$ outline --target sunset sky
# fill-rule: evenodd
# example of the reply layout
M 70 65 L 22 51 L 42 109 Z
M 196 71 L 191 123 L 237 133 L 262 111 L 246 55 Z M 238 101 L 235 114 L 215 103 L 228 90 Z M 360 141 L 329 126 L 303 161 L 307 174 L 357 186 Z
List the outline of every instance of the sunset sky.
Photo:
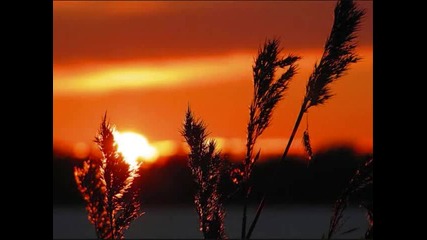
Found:
M 111 121 L 119 131 L 132 131 L 144 135 L 150 143 L 160 149 L 160 155 L 172 154 L 181 149 L 184 141 L 179 133 L 188 103 L 196 115 L 204 120 L 212 137 L 217 139 L 224 152 L 243 153 L 248 117 L 248 108 L 252 98 L 252 65 L 259 48 L 266 39 L 280 38 L 284 54 L 292 53 L 303 57 L 299 64 L 299 73 L 294 77 L 286 94 L 274 113 L 272 123 L 259 140 L 258 145 L 264 153 L 280 153 L 286 145 L 301 104 L 306 82 L 316 61 L 320 60 L 324 44 L 332 26 L 335 1 L 259 1 L 237 2 L 193 1 L 189 2 L 95 1 L 53 1 L 53 134 L 54 148 L 63 148 L 80 154 L 93 146 L 93 140 L 105 111 Z M 310 135 L 314 151 L 336 144 L 350 144 L 365 152 L 372 151 L 373 139 L 373 116 L 372 1 L 358 1 L 359 6 L 366 10 L 358 36 L 358 53 L 362 60 L 351 66 L 350 70 L 332 86 L 334 96 L 324 105 L 310 109 L 308 117 Z M 301 138 L 307 122 L 304 118 L 293 144 L 293 152 L 301 151 Z

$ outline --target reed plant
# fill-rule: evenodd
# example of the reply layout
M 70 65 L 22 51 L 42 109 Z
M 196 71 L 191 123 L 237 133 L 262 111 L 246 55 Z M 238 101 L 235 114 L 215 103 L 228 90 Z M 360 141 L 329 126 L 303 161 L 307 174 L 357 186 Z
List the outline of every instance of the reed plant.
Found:
M 309 109 L 326 103 L 333 95 L 331 89 L 331 84 L 337 80 L 348 70 L 350 65 L 360 60 L 356 53 L 356 33 L 360 26 L 361 20 L 365 13 L 364 10 L 359 9 L 354 0 L 338 0 L 334 10 L 334 22 L 330 34 L 325 43 L 323 53 L 319 63 L 315 63 L 314 68 L 307 82 L 305 94 L 295 123 L 287 144 L 280 160 L 280 166 L 272 178 L 271 183 L 264 193 L 256 212 L 255 216 L 247 233 L 245 238 L 249 239 L 256 225 L 265 203 L 266 196 L 278 176 L 280 167 L 285 161 L 291 145 L 299 127 L 304 114 L 308 113 Z M 306 149 L 309 156 L 312 156 L 312 149 L 310 145 L 308 128 L 303 135 L 305 149 Z
M 286 57 L 280 57 L 281 50 L 279 39 L 274 39 L 266 41 L 261 49 L 259 49 L 258 55 L 252 68 L 253 72 L 253 98 L 249 108 L 249 119 L 247 127 L 246 154 L 243 163 L 241 187 L 244 199 L 242 222 L 242 239 L 245 239 L 247 216 L 247 203 L 250 191 L 250 179 L 253 168 L 260 155 L 260 150 L 254 157 L 253 150 L 258 138 L 270 124 L 274 110 L 277 104 L 283 97 L 287 89 L 292 78 L 296 74 L 297 68 L 296 63 L 301 57 L 290 54 Z M 275 76 L 278 69 L 286 69 L 276 80 Z
M 122 154 L 117 149 L 117 145 L 114 139 L 114 127 L 107 122 L 105 113 L 95 140 L 102 154 L 102 158 L 98 159 L 92 158 L 85 160 L 82 167 L 75 167 L 74 171 L 75 179 L 78 189 L 86 203 L 86 209 L 88 213 L 88 219 L 95 226 L 96 234 L 98 239 L 123 239 L 125 230 L 129 228 L 131 222 L 143 214 L 141 211 L 141 163 L 137 163 L 136 167 L 131 167 L 126 163 Z
M 362 164 L 359 168 L 349 182 L 344 190 L 336 201 L 333 208 L 333 215 L 331 216 L 328 234 L 326 239 L 330 239 L 340 231 L 345 223 L 344 214 L 344 210 L 348 207 L 350 198 L 352 196 L 356 193 L 362 190 L 373 183 L 373 158 L 369 158 L 364 164 Z M 373 203 L 361 203 L 366 208 L 367 212 L 367 218 L 369 226 L 365 234 L 365 239 L 371 239 L 373 236 Z M 352 231 L 354 229 L 351 229 L 344 232 Z
M 205 239 L 226 239 L 227 237 L 225 233 L 224 224 L 225 211 L 222 202 L 223 200 L 221 192 L 219 190 L 219 185 L 221 178 L 221 174 L 225 168 L 219 152 L 217 151 L 215 141 L 207 139 L 206 127 L 202 120 L 196 120 L 191 111 L 190 107 L 188 107 L 183 125 L 182 134 L 190 149 L 188 157 L 188 163 L 195 183 L 196 189 L 194 196 L 194 201 L 197 213 L 199 218 L 200 230 L 203 234 Z
M 258 206 L 255 216 L 247 231 L 247 207 L 252 185 L 251 179 L 254 167 L 260 156 L 260 150 L 255 151 L 256 141 L 269 126 L 276 106 L 284 97 L 291 81 L 297 72 L 297 63 L 300 57 L 292 54 L 283 56 L 279 39 L 266 40 L 259 51 L 252 67 L 253 77 L 253 97 L 249 106 L 249 116 L 244 157 L 240 165 L 231 168 L 226 167 L 215 141 L 208 138 L 205 122 L 196 118 L 188 106 L 181 133 L 189 147 L 188 163 L 195 185 L 194 202 L 199 221 L 199 228 L 205 239 L 226 239 L 224 220 L 226 213 L 224 207 L 224 195 L 221 191 L 220 185 L 222 176 L 231 176 L 237 190 L 241 192 L 244 200 L 243 205 L 241 239 L 250 239 L 264 206 L 267 194 L 275 185 L 282 166 L 286 159 L 303 117 L 312 108 L 326 103 L 332 96 L 331 84 L 337 80 L 349 69 L 350 65 L 360 60 L 356 53 L 356 34 L 365 11 L 358 8 L 353 0 L 338 0 L 334 12 L 334 19 L 331 31 L 324 46 L 324 50 L 319 62 L 314 64 L 314 68 L 306 83 L 305 92 L 294 126 L 281 158 L 277 171 L 273 174 Z M 134 168 L 125 162 L 123 155 L 119 152 L 114 137 L 115 128 L 107 122 L 105 113 L 95 140 L 102 154 L 101 159 L 93 158 L 85 160 L 82 167 L 75 167 L 74 173 L 77 186 L 85 201 L 89 220 L 95 227 L 97 237 L 101 239 L 124 239 L 124 231 L 130 226 L 131 222 L 142 215 L 141 206 L 141 162 Z M 342 227 L 343 211 L 347 206 L 350 195 L 372 182 L 372 159 L 354 175 L 348 186 L 334 205 L 334 213 L 330 221 L 330 227 L 327 237 L 329 239 Z M 308 125 L 302 136 L 303 144 L 309 159 L 313 157 Z M 369 228 L 366 234 L 367 239 L 373 235 L 373 216 L 372 205 L 364 204 L 368 211 Z

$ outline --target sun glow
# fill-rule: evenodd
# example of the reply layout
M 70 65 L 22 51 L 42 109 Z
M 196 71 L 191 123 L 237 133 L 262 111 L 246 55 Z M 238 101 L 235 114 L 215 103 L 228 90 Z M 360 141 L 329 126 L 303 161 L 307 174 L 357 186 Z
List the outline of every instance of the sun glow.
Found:
M 132 132 L 126 132 L 120 133 L 122 132 L 115 131 L 114 136 L 116 142 L 118 146 L 118 151 L 122 153 L 126 162 L 131 166 L 136 166 L 140 160 L 141 161 L 150 163 L 156 161 L 158 156 L 158 152 L 156 148 L 149 144 L 148 140 L 142 135 Z
M 203 57 L 194 59 L 180 60 L 171 60 L 158 63 L 153 63 L 145 61 L 141 61 L 117 63 L 88 63 L 84 65 L 88 67 L 77 66 L 55 65 L 53 75 L 55 82 L 53 88 L 54 95 L 65 95 L 87 93 L 103 93 L 118 90 L 135 90 L 136 88 L 153 89 L 188 86 L 201 85 L 221 81 L 226 81 L 222 79 L 238 79 L 248 75 L 246 66 L 252 62 L 252 55 L 248 53 L 234 54 L 215 57 Z M 210 75 L 209 74 L 217 77 L 205 77 Z

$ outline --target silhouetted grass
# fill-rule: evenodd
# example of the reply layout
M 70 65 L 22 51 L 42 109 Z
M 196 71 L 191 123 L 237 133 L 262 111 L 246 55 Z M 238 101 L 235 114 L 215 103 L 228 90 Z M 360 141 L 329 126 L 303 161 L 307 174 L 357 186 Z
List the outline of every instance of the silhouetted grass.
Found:
M 372 184 L 373 180 L 373 159 L 371 158 L 362 165 L 356 172 L 349 182 L 347 186 L 335 203 L 333 210 L 333 214 L 330 221 L 330 225 L 327 237 L 327 239 L 331 239 L 338 231 L 340 231 L 345 223 L 345 219 L 343 217 L 343 211 L 347 208 L 350 197 L 355 193 L 363 189 L 368 185 Z M 370 202 L 369 204 L 364 204 L 368 211 L 367 215 L 369 227 L 365 235 L 366 238 L 372 238 L 373 230 L 373 206 Z
M 243 195 L 245 200 L 244 205 L 242 221 L 242 239 L 244 239 L 246 233 L 247 201 L 250 190 L 249 181 L 253 167 L 260 155 L 260 151 L 253 157 L 253 149 L 257 139 L 270 124 L 273 112 L 278 102 L 282 99 L 285 92 L 288 88 L 289 82 L 296 73 L 296 61 L 301 58 L 290 54 L 284 58 L 279 58 L 280 50 L 280 43 L 278 39 L 267 40 L 259 51 L 253 67 L 253 75 L 254 95 L 249 109 L 249 119 L 247 131 L 246 154 L 243 163 L 242 180 L 241 182 Z M 275 80 L 275 74 L 278 68 L 287 68 L 285 72 Z
M 306 92 L 296 121 L 290 137 L 281 159 L 281 166 L 285 160 L 293 140 L 295 136 L 303 116 L 312 107 L 324 104 L 332 95 L 330 88 L 331 83 L 335 81 L 342 76 L 349 67 L 351 63 L 356 63 L 359 59 L 355 52 L 356 45 L 355 41 L 356 37 L 356 32 L 359 27 L 361 19 L 364 15 L 364 11 L 359 9 L 353 0 L 338 0 L 334 12 L 334 21 L 331 32 L 325 44 L 323 54 L 319 64 L 315 64 L 314 69 L 308 80 L 306 87 Z M 253 231 L 265 203 L 265 193 L 258 207 L 257 212 L 246 237 L 249 239 Z M 308 140 L 308 131 L 306 130 L 304 142 Z M 273 177 L 272 185 L 274 182 L 278 171 Z
M 114 128 L 107 123 L 105 114 L 95 141 L 98 145 L 103 157 L 100 159 L 89 159 L 84 162 L 82 168 L 75 167 L 74 172 L 76 181 L 78 188 L 86 202 L 86 206 L 89 221 L 95 226 L 97 238 L 104 239 L 120 239 L 124 238 L 124 232 L 130 225 L 132 221 L 142 215 L 140 202 L 141 196 L 140 175 L 142 169 L 139 162 L 136 168 L 131 168 L 125 161 L 121 153 L 117 151 L 117 144 L 115 143 L 113 134 Z
M 222 201 L 222 196 L 218 189 L 220 181 L 221 173 L 223 170 L 223 164 L 220 155 L 217 151 L 215 141 L 207 139 L 206 126 L 201 120 L 195 120 L 189 106 L 188 106 L 183 127 L 182 134 L 190 148 L 189 159 L 188 163 L 192 173 L 193 178 L 196 184 L 196 192 L 194 195 L 194 201 L 199 218 L 200 229 L 203 233 L 205 239 L 227 239 L 224 228 L 224 221 L 225 213 Z
M 241 191 L 244 199 L 241 238 L 250 239 L 265 204 L 266 196 L 277 184 L 281 167 L 288 158 L 288 152 L 304 115 L 310 108 L 324 104 L 332 97 L 331 84 L 338 79 L 348 70 L 350 65 L 360 59 L 356 54 L 356 34 L 365 11 L 359 9 L 353 0 L 338 0 L 334 13 L 334 20 L 331 32 L 325 43 L 322 58 L 315 65 L 306 85 L 306 91 L 293 129 L 275 172 L 262 195 L 257 211 L 248 231 L 246 231 L 248 198 L 253 186 L 252 177 L 254 166 L 260 156 L 260 150 L 254 155 L 254 147 L 258 138 L 269 125 L 276 105 L 283 97 L 292 78 L 296 73 L 296 63 L 301 57 L 290 54 L 286 57 L 280 57 L 280 44 L 278 39 L 267 40 L 260 49 L 252 67 L 253 75 L 253 98 L 249 107 L 249 119 L 247 127 L 246 153 L 241 165 L 232 169 L 226 168 L 214 141 L 207 139 L 206 126 L 201 120 L 195 119 L 189 107 L 186 113 L 181 134 L 189 146 L 188 164 L 196 187 L 194 202 L 199 219 L 200 229 L 205 239 L 222 239 L 227 238 L 224 225 L 225 210 L 223 206 L 223 194 L 220 190 L 221 175 L 227 173 L 235 184 L 236 189 Z M 105 114 L 95 141 L 103 155 L 101 159 L 91 158 L 84 161 L 82 167 L 74 169 L 75 179 L 79 190 L 85 200 L 89 221 L 95 226 L 97 238 L 124 239 L 124 232 L 130 225 L 132 221 L 141 216 L 141 167 L 131 168 L 124 160 L 122 154 L 118 152 L 113 133 L 114 129 L 106 120 Z M 347 207 L 349 196 L 372 182 L 372 159 L 356 173 L 334 206 L 334 213 L 330 221 L 330 227 L 327 238 L 330 239 L 343 225 L 343 212 Z M 315 158 L 310 141 L 308 126 L 302 137 L 304 147 L 309 159 Z M 373 210 L 371 204 L 364 204 L 368 211 L 369 228 L 365 237 L 370 238 L 373 232 Z M 276 78 L 276 71 L 283 68 L 285 72 Z M 304 168 L 295 168 L 299 171 L 307 170 L 303 164 Z

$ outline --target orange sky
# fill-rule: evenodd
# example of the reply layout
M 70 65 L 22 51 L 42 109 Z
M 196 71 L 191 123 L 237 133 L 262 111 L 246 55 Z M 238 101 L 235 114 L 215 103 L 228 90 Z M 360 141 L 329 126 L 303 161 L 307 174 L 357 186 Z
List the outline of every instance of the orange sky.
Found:
M 271 127 L 265 131 L 258 145 L 265 152 L 277 153 L 282 151 L 290 134 L 304 94 L 305 84 L 316 60 L 320 59 L 323 45 L 332 25 L 334 1 L 217 2 L 146 2 L 132 1 L 84 2 L 54 1 L 53 44 L 54 57 L 53 88 L 53 133 L 54 147 L 83 148 L 91 143 L 106 109 L 111 121 L 122 131 L 135 131 L 144 135 L 153 143 L 174 149 L 182 144 L 182 138 L 179 133 L 188 102 L 197 116 L 201 117 L 208 125 L 210 136 L 217 138 L 224 151 L 243 151 L 249 104 L 252 97 L 252 76 L 251 67 L 259 47 L 266 38 L 279 37 L 285 53 L 293 53 L 304 57 L 299 63 L 299 73 L 295 76 L 285 97 L 274 113 Z M 335 96 L 323 106 L 309 109 L 309 128 L 314 150 L 336 143 L 348 143 L 366 151 L 372 151 L 372 113 L 373 97 L 372 82 L 372 2 L 360 1 L 359 5 L 366 10 L 359 35 L 359 54 L 363 59 L 332 86 Z M 294 145 L 294 150 L 301 149 L 300 138 L 306 124 L 304 119 Z

